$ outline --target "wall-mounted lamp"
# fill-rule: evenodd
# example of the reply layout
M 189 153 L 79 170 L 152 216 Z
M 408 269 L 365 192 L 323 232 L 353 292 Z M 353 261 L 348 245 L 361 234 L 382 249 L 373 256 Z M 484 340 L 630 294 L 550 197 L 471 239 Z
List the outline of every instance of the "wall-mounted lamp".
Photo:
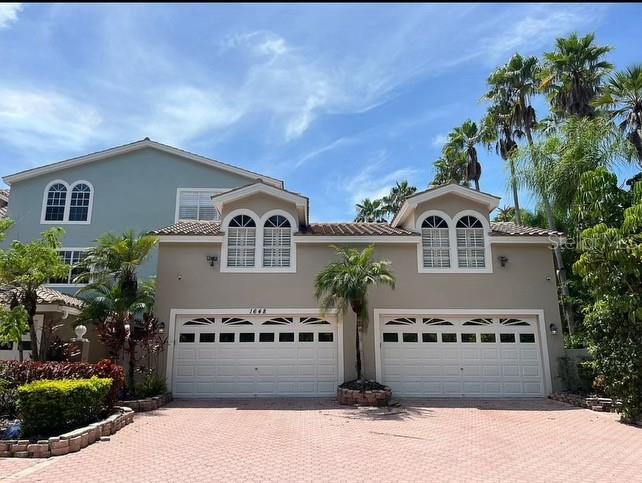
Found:
M 158 325 L 159 333 L 162 334 L 165 332 L 165 324 L 164 322 L 160 322 Z
M 209 263 L 212 268 L 216 262 L 218 261 L 218 256 L 212 255 L 207 255 L 206 258 Z
M 552 323 L 549 326 L 550 333 L 553 335 L 557 335 L 558 333 L 558 329 L 556 325 Z
M 504 256 L 505 255 L 501 255 L 498 257 L 498 261 L 500 262 L 501 267 L 505 267 L 509 260 L 508 257 Z

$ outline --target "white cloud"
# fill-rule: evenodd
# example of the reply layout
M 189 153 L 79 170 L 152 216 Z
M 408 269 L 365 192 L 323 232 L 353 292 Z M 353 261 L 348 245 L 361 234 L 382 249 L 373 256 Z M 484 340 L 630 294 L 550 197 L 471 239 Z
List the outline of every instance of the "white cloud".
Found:
M 12 24 L 16 22 L 19 14 L 23 8 L 23 3 L 0 3 L 0 29 L 7 28 Z
M 352 207 L 366 198 L 374 199 L 383 197 L 389 193 L 390 189 L 397 181 L 408 180 L 417 174 L 417 170 L 410 168 L 402 168 L 390 171 L 386 151 L 380 151 L 371 159 L 366 163 L 366 167 L 354 175 L 346 178 L 339 182 L 340 188 L 348 194 L 350 206 Z
M 447 134 L 441 133 L 439 133 L 432 138 L 431 144 L 433 147 L 441 149 L 444 145 L 447 142 L 448 138 Z
M 78 150 L 95 140 L 102 119 L 94 107 L 61 94 L 50 91 L 39 91 L 0 86 L 0 138 L 6 142 L 23 148 L 47 150 L 56 149 L 65 149 Z

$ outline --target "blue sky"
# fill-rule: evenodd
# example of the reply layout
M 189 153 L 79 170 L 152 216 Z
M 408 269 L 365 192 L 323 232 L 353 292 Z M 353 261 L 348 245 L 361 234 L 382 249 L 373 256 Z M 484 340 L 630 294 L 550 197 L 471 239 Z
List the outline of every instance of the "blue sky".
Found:
M 432 177 L 432 164 L 448 131 L 468 118 L 479 120 L 486 108 L 480 101 L 487 75 L 515 52 L 539 55 L 552 47 L 555 38 L 572 32 L 596 32 L 598 41 L 616 47 L 609 59 L 620 68 L 642 60 L 641 6 L 584 4 L 510 5 L 376 5 L 80 5 L 0 4 L 0 176 L 147 137 L 285 180 L 287 188 L 310 196 L 313 221 L 345 221 L 354 217 L 354 203 L 367 196 L 380 196 L 397 180 L 406 179 L 423 189 Z M 494 153 L 481 149 L 482 189 L 503 196 L 505 205 L 510 203 L 503 163 Z

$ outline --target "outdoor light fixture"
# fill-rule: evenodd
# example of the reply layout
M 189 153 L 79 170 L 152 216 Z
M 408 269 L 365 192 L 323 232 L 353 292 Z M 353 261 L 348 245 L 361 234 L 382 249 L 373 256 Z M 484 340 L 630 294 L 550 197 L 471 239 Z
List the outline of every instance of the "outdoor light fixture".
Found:
M 87 327 L 81 324 L 77 326 L 76 326 L 74 330 L 75 333 L 77 337 L 71 340 L 80 341 L 88 341 L 84 337 L 87 331 Z
M 498 258 L 499 263 L 500 261 L 501 267 L 505 267 L 509 259 L 505 256 L 504 255 L 500 255 Z
M 209 263 L 212 268 L 216 262 L 218 261 L 218 256 L 212 255 L 207 255 L 206 258 Z
M 558 333 L 558 329 L 556 325 L 552 323 L 551 323 L 549 327 L 550 331 L 552 335 L 557 335 Z
M 159 333 L 163 334 L 165 331 L 165 323 L 163 322 L 158 323 Z

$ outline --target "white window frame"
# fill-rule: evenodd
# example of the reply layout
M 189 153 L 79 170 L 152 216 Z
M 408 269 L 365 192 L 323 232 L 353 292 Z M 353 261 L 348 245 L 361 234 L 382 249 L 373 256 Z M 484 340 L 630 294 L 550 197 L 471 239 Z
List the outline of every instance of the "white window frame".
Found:
M 73 225 L 82 225 L 91 223 L 95 190 L 93 184 L 86 180 L 78 180 L 72 183 L 71 184 L 61 179 L 57 179 L 50 182 L 45 186 L 43 198 L 40 223 L 45 224 L 62 225 L 60 224 Z M 80 184 L 86 184 L 90 189 L 90 194 L 88 207 L 87 220 L 77 221 L 70 221 L 69 219 L 71 204 L 71 200 L 73 188 Z M 63 220 L 47 220 L 45 219 L 49 189 L 56 184 L 61 184 L 65 186 L 67 190 L 67 195 L 65 201 Z
M 78 288 L 85 287 L 88 283 L 47 283 L 46 286 L 53 288 L 71 288 L 75 287 Z M 88 251 L 91 247 L 62 247 L 56 250 L 59 252 L 72 251 L 80 251 L 84 252 Z M 70 269 L 71 271 L 71 264 Z M 69 274 L 68 277 L 69 280 Z
M 221 225 L 221 229 L 224 233 L 221 250 L 220 272 L 227 272 L 258 273 L 296 273 L 296 247 L 294 241 L 294 235 L 298 229 L 298 224 L 293 215 L 284 210 L 277 209 L 268 211 L 260 217 L 251 210 L 243 209 L 237 209 L 227 214 L 223 219 Z M 256 225 L 255 264 L 251 267 L 228 267 L 228 240 L 227 231 L 230 221 L 238 215 L 245 215 L 250 217 L 255 221 Z M 285 217 L 290 223 L 292 231 L 290 246 L 290 266 L 286 267 L 263 267 L 263 232 L 265 223 L 270 217 L 275 215 L 280 215 Z
M 439 216 L 448 224 L 449 230 L 450 258 L 450 268 L 425 268 L 423 265 L 423 247 L 422 238 L 420 238 L 417 244 L 417 265 L 419 273 L 492 273 L 493 269 L 492 264 L 492 252 L 489 235 L 490 231 L 490 225 L 487 218 L 477 211 L 471 210 L 465 210 L 458 212 L 453 218 L 441 210 L 427 210 L 419 215 L 416 219 L 415 227 L 417 232 L 421 234 L 421 226 L 424 220 L 430 216 Z M 481 268 L 459 268 L 458 263 L 456 228 L 457 221 L 465 216 L 473 216 L 480 220 L 484 231 L 485 267 Z
M 181 220 L 190 221 L 196 221 L 198 220 L 186 219 L 182 219 L 179 217 L 180 207 L 180 203 L 181 193 L 186 192 L 207 192 L 216 195 L 224 192 L 229 191 L 229 189 L 217 188 L 184 188 L 180 187 L 182 188 L 177 188 L 175 210 L 175 223 Z M 219 214 L 219 220 L 214 220 L 211 222 L 216 223 L 220 222 L 220 211 Z

